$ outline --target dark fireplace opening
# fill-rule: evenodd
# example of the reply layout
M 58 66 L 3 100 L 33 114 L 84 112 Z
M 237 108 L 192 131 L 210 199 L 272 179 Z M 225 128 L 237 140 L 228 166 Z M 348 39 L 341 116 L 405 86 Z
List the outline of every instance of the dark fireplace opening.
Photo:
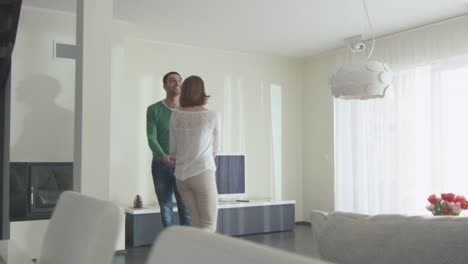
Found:
M 53 163 L 47 162 L 36 162 L 32 163 L 24 162 L 12 162 L 10 165 L 10 221 L 16 221 L 49 219 L 55 207 L 57 200 L 62 192 L 68 190 L 73 190 L 73 162 L 59 162 Z

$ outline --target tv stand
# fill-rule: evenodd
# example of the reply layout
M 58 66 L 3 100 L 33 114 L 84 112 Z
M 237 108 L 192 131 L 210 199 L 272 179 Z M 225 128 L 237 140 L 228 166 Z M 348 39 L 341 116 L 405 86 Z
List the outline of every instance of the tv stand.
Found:
M 217 232 L 227 235 L 236 236 L 293 230 L 295 222 L 295 201 L 264 201 L 249 200 L 249 202 L 236 202 L 220 201 L 218 207 L 218 213 Z M 149 207 L 140 209 L 126 208 L 126 248 L 135 247 L 147 245 L 151 245 L 157 236 L 163 229 L 161 221 L 160 210 L 158 207 Z M 177 215 L 177 207 L 173 210 Z

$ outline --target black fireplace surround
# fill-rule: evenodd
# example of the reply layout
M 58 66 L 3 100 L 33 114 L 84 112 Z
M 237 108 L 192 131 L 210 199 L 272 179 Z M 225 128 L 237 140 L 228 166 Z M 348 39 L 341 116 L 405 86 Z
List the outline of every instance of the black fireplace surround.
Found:
M 73 190 L 73 162 L 56 162 L 52 163 L 46 162 L 12 162 L 10 165 L 10 221 L 18 221 L 46 219 L 50 218 L 56 203 L 61 193 L 67 190 Z

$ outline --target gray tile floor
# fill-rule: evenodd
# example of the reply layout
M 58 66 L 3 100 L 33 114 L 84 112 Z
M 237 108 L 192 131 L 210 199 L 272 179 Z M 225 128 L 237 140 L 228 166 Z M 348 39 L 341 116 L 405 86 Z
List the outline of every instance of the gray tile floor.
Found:
M 313 244 L 311 226 L 306 224 L 297 224 L 294 231 L 272 233 L 253 235 L 243 236 L 239 238 L 273 247 L 279 249 L 307 256 L 311 256 L 311 249 Z M 113 264 L 144 264 L 147 258 L 150 247 L 140 247 L 136 248 L 128 249 L 126 254 L 115 256 Z

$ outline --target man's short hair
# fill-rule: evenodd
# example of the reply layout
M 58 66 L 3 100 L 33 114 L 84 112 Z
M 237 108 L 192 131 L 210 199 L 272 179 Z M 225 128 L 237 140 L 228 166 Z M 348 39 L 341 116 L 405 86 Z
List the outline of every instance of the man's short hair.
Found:
M 166 73 L 163 78 L 163 84 L 165 85 L 167 84 L 167 80 L 170 75 L 175 74 L 179 76 L 180 78 L 181 76 L 178 72 L 172 71 L 170 72 Z

